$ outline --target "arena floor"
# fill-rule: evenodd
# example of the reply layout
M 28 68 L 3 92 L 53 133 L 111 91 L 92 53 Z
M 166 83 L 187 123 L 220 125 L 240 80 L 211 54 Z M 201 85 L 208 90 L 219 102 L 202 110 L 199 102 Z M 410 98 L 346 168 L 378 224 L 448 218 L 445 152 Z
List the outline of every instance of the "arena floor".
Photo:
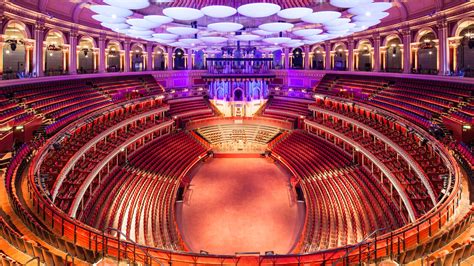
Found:
M 289 180 L 290 174 L 285 170 L 267 159 L 261 158 L 215 158 L 207 161 L 196 168 L 191 175 L 191 186 L 185 196 L 184 204 L 177 203 L 177 220 L 184 240 L 192 251 L 198 252 L 204 250 L 212 254 L 233 254 L 237 252 L 258 252 L 273 251 L 282 254 L 290 252 L 298 238 L 304 222 L 304 203 L 298 203 L 290 189 Z

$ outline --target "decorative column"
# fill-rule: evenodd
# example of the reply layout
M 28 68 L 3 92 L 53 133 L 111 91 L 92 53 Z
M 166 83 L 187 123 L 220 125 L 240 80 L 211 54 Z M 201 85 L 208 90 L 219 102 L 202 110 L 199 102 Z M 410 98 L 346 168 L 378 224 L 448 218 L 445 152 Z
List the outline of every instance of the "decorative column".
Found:
M 98 38 L 99 44 L 98 42 L 99 50 L 99 54 L 98 52 L 99 60 L 99 65 L 98 69 L 99 73 L 105 73 L 106 71 L 105 65 L 106 55 L 105 50 L 106 34 L 103 32 L 102 31 L 99 35 L 99 40 Z
M 445 19 L 444 17 L 439 20 L 437 24 L 438 30 L 438 37 L 439 45 L 438 50 L 439 70 L 438 74 L 441 75 L 446 75 L 449 70 L 448 49 L 449 49 L 448 42 L 448 27 L 446 17 Z
M 306 70 L 310 69 L 310 60 L 309 45 L 304 45 L 304 69 Z
M 167 70 L 173 70 L 173 48 L 171 47 L 167 47 L 167 55 L 168 53 L 167 62 Z
M 44 76 L 44 70 L 43 66 L 44 54 L 43 50 L 44 34 L 45 29 L 44 25 L 44 21 L 40 20 L 38 20 L 35 25 L 34 36 L 35 41 L 34 60 L 34 70 L 33 70 L 37 77 L 41 77 Z
M 380 41 L 381 41 L 379 33 L 375 33 L 373 36 L 374 42 L 374 63 L 373 70 L 376 72 L 380 72 L 381 67 L 380 66 Z
M 289 52 L 289 48 L 284 48 L 285 61 L 284 64 L 284 69 L 289 69 L 290 67 Z
M 410 29 L 408 27 L 404 28 L 402 34 L 403 32 L 403 73 L 407 73 L 407 74 L 411 73 L 411 33 Z
M 146 70 L 148 71 L 152 71 L 153 69 L 153 44 L 151 42 L 147 42 L 146 46 L 147 56 Z
M 325 69 L 327 70 L 331 70 L 331 43 L 328 41 L 326 41 L 325 44 Z
M 124 44 L 123 42 L 125 54 L 124 57 L 124 72 L 130 72 L 130 66 L 131 62 L 130 53 L 130 39 L 125 39 Z
M 192 70 L 193 69 L 192 64 L 192 49 L 190 48 L 188 49 L 187 50 L 187 68 L 188 70 Z
M 70 30 L 69 41 L 69 74 L 73 75 L 77 74 L 77 41 L 78 33 L 77 29 L 72 29 Z
M 353 38 L 348 38 L 348 70 L 350 71 L 354 71 L 354 42 Z

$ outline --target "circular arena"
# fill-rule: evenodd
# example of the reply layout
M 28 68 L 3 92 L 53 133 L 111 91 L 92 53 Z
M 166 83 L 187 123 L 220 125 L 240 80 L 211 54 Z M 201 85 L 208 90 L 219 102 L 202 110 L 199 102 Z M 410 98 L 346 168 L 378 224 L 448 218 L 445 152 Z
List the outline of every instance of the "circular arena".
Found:
M 249 1 L 245 0 L 159 1 L 137 0 L 48 1 L 0 0 L 1 35 L 0 77 L 0 265 L 226 265 L 474 265 L 474 211 L 473 198 L 474 166 L 474 3 L 467 1 L 324 1 L 294 0 Z

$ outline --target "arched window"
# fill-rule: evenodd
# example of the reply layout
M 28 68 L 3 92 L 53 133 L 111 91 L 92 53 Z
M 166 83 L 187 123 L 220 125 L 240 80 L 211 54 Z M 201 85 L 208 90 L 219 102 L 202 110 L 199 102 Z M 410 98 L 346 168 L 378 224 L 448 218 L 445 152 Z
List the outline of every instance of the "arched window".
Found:
M 165 53 L 163 49 L 159 47 L 157 47 L 155 48 L 154 57 L 154 70 L 164 70 L 165 68 Z
M 362 71 L 371 71 L 372 69 L 372 47 L 370 43 L 368 42 L 363 42 L 359 44 L 358 51 L 358 57 L 357 70 Z
M 297 69 L 302 69 L 303 67 L 303 52 L 301 48 L 294 48 L 292 54 L 292 68 Z
M 400 39 L 398 38 L 393 38 L 387 42 L 386 48 L 385 61 L 385 68 L 386 72 L 401 72 L 402 70 L 402 53 L 401 48 L 402 44 Z
M 346 52 L 343 46 L 341 45 L 337 45 L 334 51 L 334 62 L 333 69 L 336 70 L 346 70 L 346 61 L 347 59 Z
M 121 59 L 120 44 L 117 42 L 110 42 L 107 47 L 106 53 L 107 55 L 107 72 L 119 72 L 122 70 L 121 63 Z
M 429 32 L 424 34 L 420 39 L 419 45 L 417 53 L 417 69 L 419 73 L 424 74 L 437 74 L 438 69 L 437 64 L 437 59 L 438 55 L 437 48 L 435 42 L 436 37 L 433 32 Z
M 181 48 L 177 48 L 174 53 L 174 69 L 178 70 L 182 70 L 185 69 L 185 63 L 184 52 Z
M 46 44 L 45 54 L 44 59 L 45 57 L 45 75 L 61 75 L 65 70 L 64 43 L 64 37 L 61 31 L 50 31 L 47 35 L 45 40 Z
M 145 69 L 144 57 L 143 52 L 143 48 L 139 45 L 133 45 L 131 51 L 131 62 L 132 66 L 131 67 L 131 71 L 144 71 Z
M 12 22 L 7 25 L 4 35 L 3 56 L 3 79 L 8 79 L 19 78 L 25 75 L 27 71 L 26 66 L 27 59 L 26 58 L 27 54 L 26 52 L 25 39 L 27 39 L 27 35 L 23 24 L 15 22 Z
M 194 52 L 194 64 L 193 68 L 196 69 L 205 69 L 205 65 L 204 52 L 201 50 Z
M 462 38 L 458 47 L 457 48 L 456 72 L 460 72 L 458 73 L 467 77 L 474 77 L 474 24 L 467 27 L 460 32 L 460 36 Z
M 324 68 L 324 51 L 322 47 L 318 47 L 313 51 L 312 64 L 312 69 L 323 70 Z
M 95 58 L 94 45 L 93 40 L 90 38 L 82 38 L 79 43 L 78 62 L 78 73 L 94 73 L 95 71 L 95 67 L 94 56 Z

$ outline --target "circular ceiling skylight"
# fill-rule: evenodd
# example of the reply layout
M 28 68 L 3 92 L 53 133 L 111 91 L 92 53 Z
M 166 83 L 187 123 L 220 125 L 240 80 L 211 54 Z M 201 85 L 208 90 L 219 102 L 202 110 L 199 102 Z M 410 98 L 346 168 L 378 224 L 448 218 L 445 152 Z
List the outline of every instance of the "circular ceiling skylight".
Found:
M 271 23 L 266 23 L 259 26 L 259 29 L 270 32 L 279 32 L 286 31 L 292 28 L 293 28 L 294 25 L 292 23 L 280 22 L 275 22 Z
M 261 36 L 252 34 L 244 34 L 242 35 L 236 35 L 234 38 L 241 41 L 253 41 L 260 40 L 261 38 Z
M 293 34 L 297 36 L 304 37 L 313 35 L 317 35 L 323 32 L 321 29 L 304 29 L 300 30 L 297 30 L 292 32 Z
M 267 17 L 275 14 L 281 10 L 281 6 L 271 3 L 249 3 L 251 4 L 246 4 L 239 7 L 238 8 L 237 10 L 240 14 L 248 17 L 257 18 Z
M 112 6 L 128 9 L 132 9 L 136 10 L 145 8 L 149 6 L 150 4 L 148 0 L 104 0 L 104 2 Z
M 350 8 L 365 4 L 371 3 L 374 1 L 372 0 L 330 0 L 330 4 L 336 7 L 343 8 Z
M 185 7 L 171 7 L 163 9 L 163 14 L 174 19 L 183 21 L 187 21 L 196 20 L 204 16 L 203 12 L 197 9 Z
M 235 32 L 243 28 L 244 27 L 242 24 L 231 22 L 221 22 L 217 23 L 212 23 L 207 25 L 208 29 L 220 32 Z
M 211 5 L 213 6 L 208 6 L 201 8 L 201 12 L 207 16 L 215 18 L 223 18 L 231 16 L 236 14 L 237 10 L 234 8 L 229 6 L 217 5 Z
M 289 19 L 293 20 L 294 19 L 299 19 L 312 13 L 314 11 L 310 8 L 300 7 L 297 7 L 293 8 L 289 8 L 282 10 L 277 13 L 278 16 L 285 19 Z
M 97 14 L 92 16 L 93 19 L 101 22 L 110 23 L 122 23 L 126 21 L 126 18 L 120 17 L 114 17 L 103 15 Z
M 154 32 L 153 37 L 160 39 L 167 40 L 174 40 L 178 38 L 179 36 L 174 34 L 166 33 L 155 33 Z
M 291 38 L 285 37 L 275 37 L 271 38 L 267 38 L 263 39 L 263 41 L 268 43 L 276 45 L 286 43 L 291 41 Z
M 99 14 L 108 16 L 113 17 L 126 17 L 130 16 L 134 13 L 133 12 L 127 9 L 112 6 L 106 5 L 93 5 L 89 7 L 92 11 Z
M 144 16 L 144 19 L 153 23 L 162 25 L 163 24 L 169 23 L 173 21 L 173 19 L 169 17 L 160 15 L 147 15 L 149 16 Z
M 255 30 L 253 31 L 252 32 L 252 33 L 263 36 L 266 36 L 274 34 L 274 32 L 271 32 L 263 30 Z
M 391 8 L 393 4 L 386 2 L 378 2 L 376 3 L 371 3 L 358 6 L 349 9 L 348 12 L 355 15 L 363 15 L 367 13 L 368 12 L 373 12 L 371 13 L 378 12 L 382 12 L 387 10 Z
M 207 43 L 222 43 L 227 41 L 228 39 L 224 37 L 214 36 L 210 36 L 206 37 L 200 37 L 199 40 L 200 40 Z
M 167 32 L 178 35 L 191 35 L 196 34 L 200 31 L 199 30 L 195 28 L 183 27 L 171 27 L 166 29 Z
M 319 12 L 315 12 L 306 16 L 302 18 L 303 21 L 309 23 L 322 23 L 339 18 L 341 15 L 341 13 L 340 12 L 332 11 L 323 11 Z
M 131 25 L 134 26 L 142 28 L 150 29 L 153 28 L 160 26 L 160 24 L 151 22 L 151 21 L 143 19 L 135 18 L 131 18 L 133 19 L 128 19 L 126 22 Z

